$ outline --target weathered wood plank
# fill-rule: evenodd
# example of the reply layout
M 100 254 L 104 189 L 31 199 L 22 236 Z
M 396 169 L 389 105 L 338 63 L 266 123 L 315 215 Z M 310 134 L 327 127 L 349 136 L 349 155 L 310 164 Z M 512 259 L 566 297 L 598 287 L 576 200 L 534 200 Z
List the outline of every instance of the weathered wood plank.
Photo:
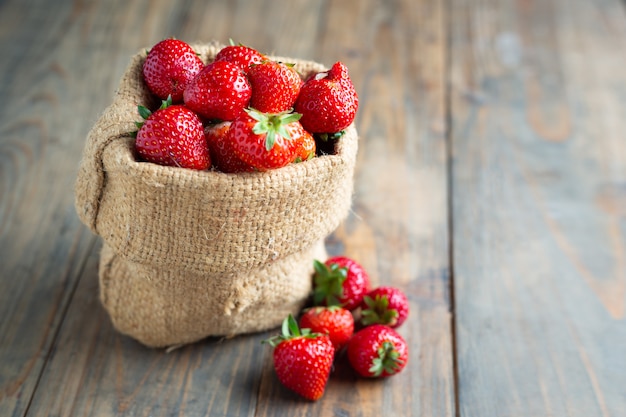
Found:
M 459 402 L 460 416 L 620 416 L 626 411 L 625 376 L 626 323 L 624 313 L 626 278 L 626 234 L 624 211 L 626 149 L 623 145 L 626 115 L 626 56 L 620 52 L 626 50 L 626 17 L 619 1 L 458 1 L 451 1 L 451 103 L 453 166 L 453 227 Z
M 3 58 L 0 63 L 0 91 L 5 103 L 0 110 L 0 261 L 1 269 L 0 280 L 0 414 L 20 416 L 25 412 L 74 289 L 86 256 L 95 240 L 78 222 L 74 213 L 72 192 L 76 165 L 83 145 L 74 139 L 87 133 L 84 121 L 94 117 L 103 102 L 82 92 L 86 82 L 101 83 L 105 89 L 113 86 L 107 82 L 112 76 L 109 72 L 85 76 L 82 57 L 73 50 L 80 47 L 81 37 L 65 37 L 66 25 L 77 21 L 76 10 L 69 4 L 54 3 L 54 18 L 48 13 L 53 5 L 45 2 L 3 2 L 0 14 L 0 48 Z

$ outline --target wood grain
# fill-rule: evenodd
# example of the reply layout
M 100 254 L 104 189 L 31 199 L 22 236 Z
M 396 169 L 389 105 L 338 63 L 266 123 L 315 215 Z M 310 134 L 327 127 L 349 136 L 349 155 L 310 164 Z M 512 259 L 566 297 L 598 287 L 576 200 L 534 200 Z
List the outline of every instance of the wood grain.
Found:
M 453 228 L 458 367 L 458 394 L 461 416 L 620 416 L 626 409 L 624 383 L 626 328 L 624 319 L 626 234 L 622 205 L 626 156 L 623 140 L 626 88 L 626 55 L 610 51 L 626 51 L 626 18 L 622 4 L 612 1 L 468 1 L 451 1 L 451 136 L 453 160 Z
M 80 114 L 86 120 L 92 118 L 97 110 L 94 105 L 105 103 L 83 94 L 81 89 L 87 82 L 102 83 L 106 87 L 107 78 L 85 77 L 80 68 L 81 58 L 72 52 L 80 38 L 64 38 L 64 25 L 73 19 L 70 5 L 55 5 L 57 19 L 49 19 L 45 13 L 35 12 L 41 4 L 5 3 L 0 14 L 2 62 L 0 66 L 0 93 L 7 100 L 0 113 L 0 262 L 2 266 L 0 303 L 0 415 L 22 415 L 27 408 L 77 282 L 78 277 L 94 239 L 78 222 L 74 213 L 72 189 L 76 163 L 83 145 L 76 138 L 85 134 L 87 127 L 75 114 Z

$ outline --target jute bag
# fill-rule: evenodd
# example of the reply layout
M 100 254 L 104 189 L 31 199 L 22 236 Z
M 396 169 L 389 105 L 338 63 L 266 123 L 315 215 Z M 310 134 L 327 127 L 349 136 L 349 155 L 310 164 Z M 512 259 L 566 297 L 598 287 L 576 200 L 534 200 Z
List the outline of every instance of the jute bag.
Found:
M 116 329 L 148 346 L 159 347 L 189 343 L 211 336 L 263 331 L 278 326 L 289 313 L 296 314 L 311 292 L 312 259 L 326 259 L 324 240 L 345 218 L 350 210 L 358 136 L 353 125 L 335 145 L 335 152 L 273 171 L 235 174 L 167 167 L 136 161 L 133 152 L 133 140 L 129 133 L 136 129 L 137 105 L 155 105 L 143 81 L 141 69 L 146 53 L 142 51 L 134 56 L 120 83 L 112 104 L 105 110 L 88 135 L 75 186 L 76 209 L 82 222 L 103 239 L 99 271 L 100 298 Z M 314 62 L 272 57 L 278 60 L 295 63 L 295 68 L 305 76 L 326 68 Z M 223 45 L 213 43 L 193 46 L 205 63 L 211 61 Z

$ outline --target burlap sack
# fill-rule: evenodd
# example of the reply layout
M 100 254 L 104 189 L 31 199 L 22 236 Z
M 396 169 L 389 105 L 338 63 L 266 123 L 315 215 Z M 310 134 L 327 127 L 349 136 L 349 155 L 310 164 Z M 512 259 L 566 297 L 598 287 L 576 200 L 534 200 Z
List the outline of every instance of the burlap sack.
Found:
M 104 240 L 100 269 L 100 292 L 102 301 L 117 329 L 149 346 L 165 346 L 191 342 L 213 335 L 228 335 L 265 330 L 277 326 L 287 314 L 298 312 L 310 291 L 313 259 L 326 257 L 323 241 L 347 215 L 350 208 L 358 137 L 353 125 L 337 143 L 335 153 L 268 172 L 233 174 L 166 167 L 134 160 L 131 132 L 136 129 L 137 104 L 155 105 L 142 79 L 141 68 L 146 55 L 143 51 L 134 56 L 122 79 L 113 101 L 89 133 L 75 188 L 77 212 L 81 220 Z M 314 62 L 275 57 L 295 64 L 296 69 L 305 76 L 325 68 Z M 205 62 L 210 62 L 222 44 L 192 45 Z

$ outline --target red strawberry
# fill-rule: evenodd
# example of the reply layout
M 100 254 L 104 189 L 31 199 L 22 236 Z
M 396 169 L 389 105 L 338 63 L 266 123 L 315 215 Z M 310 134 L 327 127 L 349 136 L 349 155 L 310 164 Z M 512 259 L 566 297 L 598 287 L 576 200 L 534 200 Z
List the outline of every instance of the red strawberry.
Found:
M 302 128 L 303 132 L 297 144 L 295 162 L 300 162 L 308 160 L 312 158 L 316 155 L 316 142 L 313 136 Z
M 384 324 L 396 328 L 403 324 L 409 313 L 409 304 L 406 295 L 398 288 L 388 286 L 384 286 L 373 289 L 365 296 L 361 304 L 361 323 L 366 326 L 374 324 Z
M 336 352 L 348 343 L 354 331 L 354 319 L 350 311 L 337 306 L 325 307 L 321 306 L 311 308 L 305 311 L 300 320 L 300 328 L 309 328 L 312 332 L 324 334 L 328 335 L 334 347 Z
M 264 55 L 252 48 L 240 44 L 238 45 L 232 44 L 221 49 L 216 56 L 214 62 L 225 61 L 236 64 L 242 71 L 247 72 L 251 65 L 260 63 L 266 59 Z
M 254 171 L 254 168 L 239 159 L 235 154 L 230 141 L 226 140 L 226 136 L 232 122 L 226 121 L 216 124 L 212 124 L 205 127 L 205 133 L 209 148 L 212 164 L 218 170 L 226 173 L 249 172 Z
M 265 61 L 260 64 L 251 66 L 247 73 L 252 89 L 252 95 L 250 101 L 250 106 L 259 111 L 269 113 L 279 113 L 289 110 L 293 107 L 303 82 L 299 75 L 292 65 L 271 61 Z
M 273 354 L 274 367 L 278 378 L 283 385 L 289 389 L 310 400 L 316 400 L 322 397 L 329 377 L 334 357 L 334 348 L 328 336 L 312 333 L 307 329 L 299 330 L 296 320 L 290 315 L 283 323 L 282 330 L 282 335 L 273 337 L 265 341 L 275 348 Z
M 367 273 L 362 266 L 352 259 L 341 256 L 336 256 L 328 259 L 325 263 L 315 260 L 314 265 L 315 269 L 313 298 L 316 305 L 338 305 L 349 310 L 353 310 L 359 306 L 364 296 L 370 289 L 370 281 Z
M 227 140 L 231 141 L 235 154 L 243 161 L 259 170 L 263 171 L 282 167 L 294 161 L 296 149 L 300 136 L 305 133 L 298 120 L 300 115 L 296 113 L 290 113 L 268 114 L 246 109 L 246 113 L 234 120 L 227 134 Z
M 187 107 L 209 120 L 233 120 L 240 115 L 248 104 L 251 94 L 250 86 L 244 74 L 238 66 L 229 62 L 222 61 L 212 63 L 204 68 L 187 87 L 184 92 L 184 101 Z
M 387 377 L 399 373 L 406 366 L 408 359 L 408 347 L 404 338 L 393 329 L 384 325 L 372 325 L 361 330 L 354 334 L 348 345 L 347 354 L 349 362 L 355 371 L 360 375 L 364 377 Z
M 167 166 L 175 166 L 200 170 L 207 170 L 211 164 L 210 157 L 202 123 L 196 114 L 182 105 L 170 105 L 172 100 L 168 99 L 158 110 L 153 113 L 143 106 L 139 106 L 139 113 L 146 120 L 142 123 L 137 123 L 139 129 L 136 135 L 135 146 L 136 152 L 143 160 Z
M 303 114 L 301 121 L 306 130 L 312 133 L 334 133 L 346 129 L 354 120 L 358 106 L 358 96 L 349 77 L 347 68 L 340 62 L 336 62 L 329 71 L 316 74 L 308 79 L 301 88 L 300 93 L 295 104 L 295 111 Z
M 166 39 L 156 44 L 149 52 L 143 65 L 142 71 L 144 79 L 151 92 L 161 99 L 165 99 L 171 95 L 173 103 L 182 103 L 184 90 L 191 81 L 203 68 L 204 64 L 189 44 L 182 41 L 174 39 Z

